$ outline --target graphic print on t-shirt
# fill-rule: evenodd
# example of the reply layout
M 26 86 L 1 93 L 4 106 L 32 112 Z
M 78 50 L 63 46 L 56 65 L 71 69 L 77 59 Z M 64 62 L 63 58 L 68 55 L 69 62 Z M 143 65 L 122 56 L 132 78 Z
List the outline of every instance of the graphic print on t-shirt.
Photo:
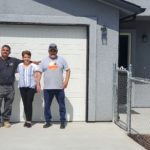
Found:
M 48 68 L 48 69 L 53 70 L 57 70 L 58 68 L 58 67 L 55 61 L 53 61 L 49 63 Z

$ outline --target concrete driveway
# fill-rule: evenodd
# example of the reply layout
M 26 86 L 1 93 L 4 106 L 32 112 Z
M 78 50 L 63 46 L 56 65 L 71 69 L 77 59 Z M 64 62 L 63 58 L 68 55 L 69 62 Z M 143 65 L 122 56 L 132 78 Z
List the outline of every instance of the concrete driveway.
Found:
M 42 128 L 43 124 L 41 123 L 34 124 L 32 128 L 27 128 L 23 127 L 23 123 L 21 123 L 13 124 L 11 128 L 7 129 L 2 127 L 1 129 L 0 127 L 0 150 L 144 150 L 144 148 L 139 145 L 127 136 L 125 132 L 114 124 L 112 123 L 95 123 L 75 122 L 71 122 L 73 123 L 68 123 L 66 129 L 61 129 L 59 128 L 59 124 L 55 124 L 54 123 L 52 127 L 46 129 Z

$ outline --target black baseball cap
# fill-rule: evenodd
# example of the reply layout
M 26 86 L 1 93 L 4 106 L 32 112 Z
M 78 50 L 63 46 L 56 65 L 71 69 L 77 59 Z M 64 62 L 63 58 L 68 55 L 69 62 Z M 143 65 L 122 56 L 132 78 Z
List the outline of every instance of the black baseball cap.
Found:
M 55 43 L 51 43 L 49 46 L 49 50 L 54 50 L 58 51 L 57 46 Z

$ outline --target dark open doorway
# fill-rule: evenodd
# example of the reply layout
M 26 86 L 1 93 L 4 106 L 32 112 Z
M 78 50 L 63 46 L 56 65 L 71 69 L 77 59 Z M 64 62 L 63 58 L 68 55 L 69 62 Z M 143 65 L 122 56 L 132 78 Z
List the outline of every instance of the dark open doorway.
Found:
M 119 59 L 118 66 L 121 67 L 128 69 L 128 67 L 130 63 L 131 47 L 131 34 L 125 33 L 121 33 L 119 37 Z M 127 89 L 126 91 L 127 83 L 127 73 L 125 72 L 119 72 L 118 75 L 118 98 L 119 106 L 122 110 L 122 108 L 126 111 L 127 95 Z
M 119 39 L 119 62 L 118 63 L 119 67 L 123 66 L 124 68 L 128 68 L 128 66 L 130 63 L 130 34 L 120 34 Z

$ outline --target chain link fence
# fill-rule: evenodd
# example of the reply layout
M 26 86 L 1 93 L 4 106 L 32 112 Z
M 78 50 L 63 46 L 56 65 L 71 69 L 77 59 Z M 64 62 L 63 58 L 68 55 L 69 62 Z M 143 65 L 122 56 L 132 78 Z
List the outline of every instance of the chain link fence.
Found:
M 133 77 L 132 74 L 131 69 L 132 71 L 131 64 L 128 71 L 124 67 L 119 68 L 115 65 L 114 64 L 113 75 L 113 90 L 114 114 L 113 121 L 120 127 L 127 131 L 128 135 L 138 142 L 138 143 L 142 145 L 149 150 L 150 150 L 150 79 L 148 79 Z
M 114 64 L 113 71 L 113 94 L 114 110 L 114 116 L 113 121 L 120 127 L 127 131 L 129 130 L 130 121 L 129 112 L 130 112 L 129 105 L 127 105 L 129 99 L 126 97 L 129 97 L 129 93 L 130 95 L 128 88 L 129 90 L 129 80 L 128 82 L 129 76 L 129 71 L 123 68 L 119 68 L 115 65 Z

